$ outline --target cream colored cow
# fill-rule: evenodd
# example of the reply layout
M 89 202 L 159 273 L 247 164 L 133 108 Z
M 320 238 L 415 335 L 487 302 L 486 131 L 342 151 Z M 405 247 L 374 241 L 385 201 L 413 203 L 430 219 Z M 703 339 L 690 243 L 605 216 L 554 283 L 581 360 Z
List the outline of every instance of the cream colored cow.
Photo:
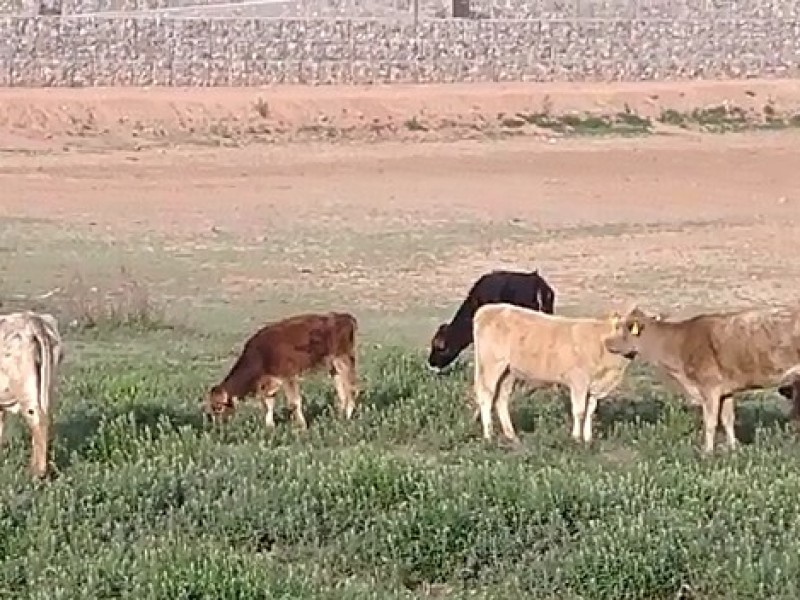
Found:
M 476 313 L 473 324 L 475 351 L 474 393 L 477 405 L 476 416 L 480 416 L 484 438 L 488 440 L 492 434 L 492 407 L 496 411 L 504 435 L 510 442 L 519 443 L 509 413 L 509 402 L 516 379 L 523 379 L 533 388 L 556 384 L 566 385 L 570 390 L 573 422 L 572 438 L 588 443 L 592 441 L 592 420 L 598 401 L 610 395 L 620 384 L 630 360 L 608 351 L 604 344 L 605 337 L 614 333 L 618 315 L 607 319 L 578 318 L 550 315 L 513 305 L 500 303 L 482 306 Z
M 49 314 L 26 311 L 0 315 L 0 443 L 2 443 L 4 423 L 7 413 L 20 414 L 26 422 L 31 434 L 32 444 L 30 468 L 35 476 L 42 477 L 46 475 L 50 413 L 57 373 L 62 357 L 62 343 L 56 318 Z

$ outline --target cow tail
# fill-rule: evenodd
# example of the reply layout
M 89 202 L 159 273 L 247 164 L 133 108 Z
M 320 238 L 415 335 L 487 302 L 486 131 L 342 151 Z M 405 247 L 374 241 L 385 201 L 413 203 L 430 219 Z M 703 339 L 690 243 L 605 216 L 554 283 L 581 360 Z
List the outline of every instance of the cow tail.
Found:
M 46 418 L 49 415 L 50 403 L 50 396 L 52 376 L 52 352 L 50 340 L 40 332 L 36 331 L 33 336 L 39 348 L 40 361 L 39 364 L 39 378 L 38 401 L 40 409 Z

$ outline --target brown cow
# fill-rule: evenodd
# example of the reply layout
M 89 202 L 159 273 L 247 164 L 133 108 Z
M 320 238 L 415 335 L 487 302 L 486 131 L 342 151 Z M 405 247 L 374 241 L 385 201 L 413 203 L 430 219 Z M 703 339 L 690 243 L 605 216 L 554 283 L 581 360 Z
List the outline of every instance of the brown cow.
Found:
M 778 385 L 778 391 L 781 395 L 792 403 L 790 418 L 796 427 L 800 427 L 800 365 L 795 365 L 785 373 Z
M 702 407 L 704 422 L 704 453 L 712 453 L 717 428 L 721 420 L 730 448 L 736 448 L 737 444 L 734 429 L 735 412 L 733 393 L 777 386 L 788 369 L 800 363 L 800 309 L 787 307 L 745 310 L 700 315 L 680 321 L 664 321 L 647 314 L 635 306 L 619 322 L 616 334 L 604 342 L 610 351 L 631 358 L 638 357 L 660 370 L 679 384 L 690 401 Z
M 302 314 L 267 324 L 247 341 L 240 356 L 223 381 L 210 389 L 205 401 L 205 412 L 215 420 L 228 418 L 235 410 L 234 401 L 243 399 L 251 393 L 260 398 L 266 410 L 265 420 L 267 427 L 274 427 L 274 397 L 282 386 L 296 423 L 302 430 L 308 427 L 303 413 L 299 379 L 303 373 L 323 368 L 327 369 L 334 381 L 340 416 L 350 419 L 355 408 L 355 400 L 358 393 L 355 355 L 357 320 L 351 314 L 331 312 L 324 314 Z
M 613 334 L 618 314 L 609 319 L 575 318 L 550 315 L 537 311 L 504 303 L 484 305 L 476 311 L 473 324 L 475 349 L 474 391 L 477 407 L 475 417 L 481 417 L 484 438 L 489 441 L 492 432 L 491 411 L 494 406 L 506 439 L 516 444 L 518 440 L 509 415 L 509 403 L 515 382 L 520 377 L 532 387 L 543 387 L 548 384 L 564 385 L 570 388 L 573 420 L 572 435 L 575 440 L 592 443 L 592 420 L 599 401 L 609 396 L 622 381 L 629 359 L 609 352 L 602 343 L 605 337 Z

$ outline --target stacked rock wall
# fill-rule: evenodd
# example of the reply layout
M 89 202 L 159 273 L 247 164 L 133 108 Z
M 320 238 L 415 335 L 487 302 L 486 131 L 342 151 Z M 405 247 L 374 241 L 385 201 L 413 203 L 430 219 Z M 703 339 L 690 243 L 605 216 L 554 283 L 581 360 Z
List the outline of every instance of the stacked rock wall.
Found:
M 90 17 L 0 17 L 0 86 L 101 86 L 128 85 L 235 86 L 277 83 L 354 84 L 399 82 L 542 81 L 597 81 L 789 76 L 800 75 L 800 2 L 740 2 L 733 5 L 696 0 L 694 8 L 686 2 L 680 17 L 653 16 L 645 10 L 678 5 L 654 2 L 633 6 L 638 14 L 614 18 L 559 18 L 547 17 L 520 19 L 423 19 L 416 25 L 408 19 L 184 18 L 132 15 L 128 18 Z M 107 0 L 68 0 L 95 4 Z M 138 6 L 143 0 L 129 0 Z M 577 1 L 565 6 L 581 6 Z

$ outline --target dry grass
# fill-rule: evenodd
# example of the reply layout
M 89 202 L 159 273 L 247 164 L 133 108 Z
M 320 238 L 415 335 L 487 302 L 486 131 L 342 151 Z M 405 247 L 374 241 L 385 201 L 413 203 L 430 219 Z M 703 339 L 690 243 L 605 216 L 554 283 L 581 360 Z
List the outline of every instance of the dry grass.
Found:
M 110 285 L 103 287 L 87 282 L 81 273 L 77 272 L 55 300 L 59 305 L 55 308 L 72 328 L 82 331 L 98 328 L 111 329 L 124 327 L 139 330 L 173 329 L 167 322 L 164 306 L 154 299 L 146 284 L 136 278 L 128 268 L 121 266 L 119 272 L 119 276 Z

